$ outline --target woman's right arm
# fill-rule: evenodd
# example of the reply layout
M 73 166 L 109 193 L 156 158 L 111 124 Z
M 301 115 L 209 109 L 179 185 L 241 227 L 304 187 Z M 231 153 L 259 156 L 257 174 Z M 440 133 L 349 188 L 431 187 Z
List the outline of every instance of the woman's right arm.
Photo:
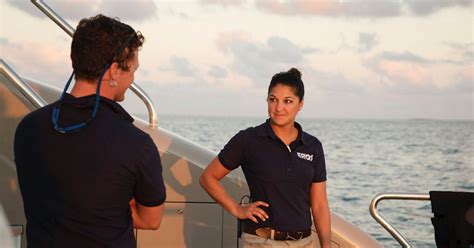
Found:
M 220 181 L 224 177 L 231 171 L 224 167 L 216 156 L 204 171 L 200 178 L 200 183 L 204 190 L 218 203 L 231 214 L 236 217 L 240 219 L 250 219 L 256 223 L 258 223 L 257 217 L 264 221 L 269 217 L 259 206 L 263 206 L 268 207 L 267 203 L 259 201 L 244 205 L 237 204 L 235 200 L 226 192 Z

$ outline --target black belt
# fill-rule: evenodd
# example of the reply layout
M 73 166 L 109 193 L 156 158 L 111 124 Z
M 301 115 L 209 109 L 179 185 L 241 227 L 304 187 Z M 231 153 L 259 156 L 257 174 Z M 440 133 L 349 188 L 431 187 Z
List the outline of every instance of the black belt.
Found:
M 243 223 L 242 228 L 244 233 L 252 234 L 263 238 L 269 238 L 275 240 L 281 241 L 294 240 L 299 240 L 307 237 L 311 235 L 311 229 L 309 229 L 301 231 L 280 231 L 273 229 L 269 227 L 257 227 Z

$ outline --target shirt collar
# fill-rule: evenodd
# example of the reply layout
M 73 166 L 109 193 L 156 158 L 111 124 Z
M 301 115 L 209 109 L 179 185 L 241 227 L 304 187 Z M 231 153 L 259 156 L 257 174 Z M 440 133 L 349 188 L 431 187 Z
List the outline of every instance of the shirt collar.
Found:
M 81 97 L 77 97 L 77 98 L 72 95 L 67 93 L 63 99 L 63 103 L 69 104 L 74 106 L 77 108 L 92 108 L 95 104 L 95 94 L 90 95 Z M 118 114 L 122 116 L 126 119 L 131 122 L 135 121 L 134 120 L 130 115 L 121 105 L 114 101 L 109 99 L 102 96 L 100 96 L 100 99 L 99 108 L 105 108 L 109 109 Z
M 257 128 L 257 135 L 263 137 L 267 136 L 277 140 L 279 139 L 271 127 L 270 120 L 270 118 L 268 118 L 265 123 L 264 123 Z M 301 141 L 304 145 L 309 146 L 311 143 L 311 139 L 310 135 L 309 135 L 303 131 L 301 125 L 295 121 L 294 125 L 298 130 L 298 136 L 295 141 Z

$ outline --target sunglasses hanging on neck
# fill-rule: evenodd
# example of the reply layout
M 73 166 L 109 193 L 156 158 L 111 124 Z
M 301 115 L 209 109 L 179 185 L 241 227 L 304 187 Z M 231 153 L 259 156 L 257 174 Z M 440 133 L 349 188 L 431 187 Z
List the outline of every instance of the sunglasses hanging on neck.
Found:
M 74 71 L 68 80 L 64 89 L 57 104 L 53 109 L 52 114 L 52 122 L 54 130 L 60 133 L 69 133 L 76 132 L 87 126 L 92 119 L 96 116 L 98 110 L 100 99 L 100 89 L 102 80 L 105 74 L 113 62 L 115 58 L 122 50 L 126 48 L 133 37 L 135 37 L 137 33 L 133 33 L 130 37 L 125 40 L 125 42 L 118 46 L 113 56 L 105 66 L 105 67 L 98 79 L 94 107 L 89 117 L 86 121 L 65 127 L 59 127 L 59 116 L 62 103 L 73 77 L 75 73 Z

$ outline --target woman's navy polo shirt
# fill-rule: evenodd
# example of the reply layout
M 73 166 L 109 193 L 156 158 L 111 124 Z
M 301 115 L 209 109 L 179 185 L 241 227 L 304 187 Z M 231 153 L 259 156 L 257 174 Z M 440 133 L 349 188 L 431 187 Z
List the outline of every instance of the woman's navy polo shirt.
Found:
M 262 207 L 270 217 L 265 222 L 253 223 L 250 219 L 245 220 L 246 224 L 262 227 L 268 226 L 281 231 L 299 231 L 311 228 L 310 191 L 312 183 L 322 182 L 326 180 L 325 160 L 322 145 L 318 139 L 302 130 L 301 126 L 295 122 L 295 126 L 299 132 L 297 139 L 290 144 L 291 151 L 276 135 L 271 128 L 268 120 L 259 126 L 249 128 L 238 133 L 228 142 L 218 155 L 219 160 L 227 169 L 232 170 L 241 166 L 248 183 L 252 201 L 263 201 L 269 204 L 268 208 Z

